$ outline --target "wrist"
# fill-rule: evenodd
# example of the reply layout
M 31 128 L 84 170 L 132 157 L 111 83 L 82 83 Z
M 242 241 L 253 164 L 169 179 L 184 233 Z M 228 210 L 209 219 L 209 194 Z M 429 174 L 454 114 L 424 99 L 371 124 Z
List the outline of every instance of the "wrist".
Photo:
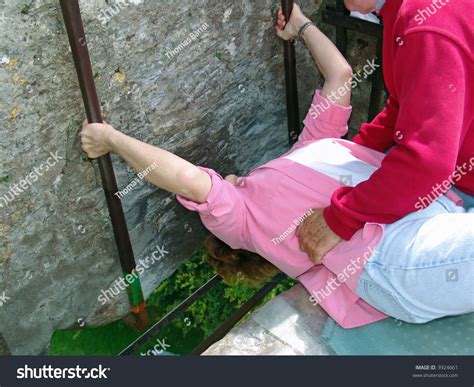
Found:
M 309 21 L 302 26 L 299 31 L 298 36 L 302 42 L 306 45 L 307 45 L 308 41 L 308 34 L 309 34 L 308 30 L 315 29 L 317 30 L 317 28 L 313 22 Z
M 299 30 L 305 23 L 309 21 L 309 19 L 305 16 L 301 14 L 301 15 L 296 16 L 296 14 L 291 20 L 287 27 L 287 30 L 290 36 L 290 38 L 297 38 Z
M 111 152 L 117 153 L 116 152 L 116 150 L 117 140 L 121 133 L 117 130 L 110 126 L 105 127 L 104 136 L 104 142 Z
M 301 15 L 295 22 L 295 26 L 296 32 L 298 32 L 302 26 L 306 23 L 311 21 L 310 19 L 303 15 Z

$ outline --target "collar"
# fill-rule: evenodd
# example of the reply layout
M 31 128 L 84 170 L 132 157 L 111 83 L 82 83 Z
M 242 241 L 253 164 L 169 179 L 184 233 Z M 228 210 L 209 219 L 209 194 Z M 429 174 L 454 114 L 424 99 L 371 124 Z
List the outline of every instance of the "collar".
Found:
M 380 12 L 386 1 L 387 0 L 379 0 L 376 6 L 376 13 L 378 14 Z

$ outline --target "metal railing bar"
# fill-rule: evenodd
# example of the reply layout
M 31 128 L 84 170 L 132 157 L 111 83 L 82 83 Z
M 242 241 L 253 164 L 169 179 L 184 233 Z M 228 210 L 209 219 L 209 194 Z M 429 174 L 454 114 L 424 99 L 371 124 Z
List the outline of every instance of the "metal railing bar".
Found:
M 371 122 L 380 111 L 380 104 L 382 95 L 382 91 L 384 87 L 383 75 L 382 68 L 382 38 L 379 38 L 377 42 L 376 54 L 376 58 L 375 62 L 379 67 L 375 71 L 373 75 L 372 85 L 369 106 L 368 118 L 368 122 Z
M 337 26 L 336 27 L 336 45 L 339 50 L 343 55 L 345 58 L 347 55 L 347 29 L 343 27 Z M 336 3 L 336 7 L 337 13 L 342 14 L 340 15 L 345 15 L 349 14 L 345 7 L 343 0 L 337 0 Z
M 88 122 L 93 123 L 101 123 L 102 119 L 99 100 L 97 93 L 91 64 L 78 0 L 60 0 L 60 4 L 72 54 Z M 136 264 L 125 217 L 120 199 L 115 194 L 118 190 L 110 153 L 97 158 L 103 188 L 109 212 L 122 270 L 125 275 L 136 275 Z M 142 330 L 148 323 L 148 316 L 139 279 L 137 278 L 129 288 L 130 307 L 135 319 L 135 325 Z
M 289 143 L 291 146 L 296 142 L 301 130 L 300 118 L 299 115 L 299 105 L 297 84 L 296 59 L 295 47 L 291 41 L 283 41 L 284 53 L 285 85 L 286 94 L 287 116 Z M 293 0 L 281 0 L 283 14 L 285 15 L 286 20 L 289 20 L 294 4 Z
M 283 273 L 279 273 L 270 281 L 266 284 L 258 291 L 243 305 L 237 310 L 207 338 L 196 347 L 191 353 L 191 355 L 199 355 L 207 349 L 213 344 L 221 339 L 250 311 L 271 291 L 283 281 L 287 276 Z
M 351 30 L 365 34 L 375 37 L 382 37 L 382 25 L 371 22 L 342 14 L 330 7 L 327 7 L 325 11 L 323 11 L 322 16 L 322 20 L 326 23 L 339 27 Z
M 221 278 L 216 274 L 202 286 L 192 294 L 160 320 L 148 329 L 146 332 L 136 339 L 117 355 L 119 356 L 132 354 L 136 350 L 154 336 L 159 333 L 159 331 L 189 306 L 195 302 L 199 297 L 212 289 L 221 282 Z

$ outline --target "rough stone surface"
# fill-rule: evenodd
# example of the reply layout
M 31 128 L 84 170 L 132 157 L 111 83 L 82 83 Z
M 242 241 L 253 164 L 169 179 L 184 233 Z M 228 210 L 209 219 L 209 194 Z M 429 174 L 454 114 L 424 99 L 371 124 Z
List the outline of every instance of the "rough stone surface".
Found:
M 0 304 L 0 329 L 13 354 L 45 354 L 53 330 L 71 327 L 100 325 L 124 316 L 128 310 L 128 301 L 124 291 L 103 307 L 98 300 L 101 290 L 108 288 L 121 274 L 97 167 L 81 153 L 77 135 L 84 113 L 58 0 L 0 0 L 0 132 L 0 197 L 8 193 L 9 187 L 45 164 L 52 151 L 61 157 L 29 186 L 0 209 L 0 297 L 5 296 Z M 115 1 L 89 0 L 80 2 L 98 90 L 105 118 L 123 132 L 176 153 L 198 164 L 212 167 L 223 174 L 242 173 L 286 150 L 287 139 L 282 46 L 274 34 L 275 1 L 173 1 L 129 0 L 121 10 Z M 186 259 L 201 242 L 206 233 L 195 214 L 186 213 L 169 194 L 143 183 L 122 199 L 136 257 L 143 258 L 158 246 L 169 252 L 142 277 L 144 290 L 147 296 Z M 306 49 L 297 44 L 301 118 L 307 112 L 313 89 L 321 80 Z M 120 188 L 126 187 L 136 174 L 122 161 L 114 156 L 114 164 Z M 359 37 L 355 40 L 363 50 L 352 52 L 351 63 L 356 65 L 371 57 L 371 44 Z M 318 20 L 321 1 L 301 0 L 302 7 L 314 20 Z M 367 85 L 362 85 L 356 93 L 354 118 L 360 122 L 359 105 L 365 110 L 367 103 L 356 94 L 367 96 Z M 178 48 L 192 34 L 196 38 L 183 49 Z M 333 27 L 323 26 L 324 31 L 333 33 Z

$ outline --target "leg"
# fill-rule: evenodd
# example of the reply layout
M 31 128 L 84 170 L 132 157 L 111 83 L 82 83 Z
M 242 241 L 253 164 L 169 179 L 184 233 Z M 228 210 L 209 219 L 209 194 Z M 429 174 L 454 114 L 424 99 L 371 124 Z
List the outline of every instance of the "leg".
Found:
M 377 252 L 366 265 L 358 283 L 357 292 L 360 297 L 381 311 L 400 320 L 415 323 L 423 323 L 440 317 L 464 314 L 474 311 L 474 213 L 466 213 L 465 209 L 456 206 L 443 196 L 424 210 L 411 214 L 399 221 L 387 226 L 382 240 L 377 248 Z

